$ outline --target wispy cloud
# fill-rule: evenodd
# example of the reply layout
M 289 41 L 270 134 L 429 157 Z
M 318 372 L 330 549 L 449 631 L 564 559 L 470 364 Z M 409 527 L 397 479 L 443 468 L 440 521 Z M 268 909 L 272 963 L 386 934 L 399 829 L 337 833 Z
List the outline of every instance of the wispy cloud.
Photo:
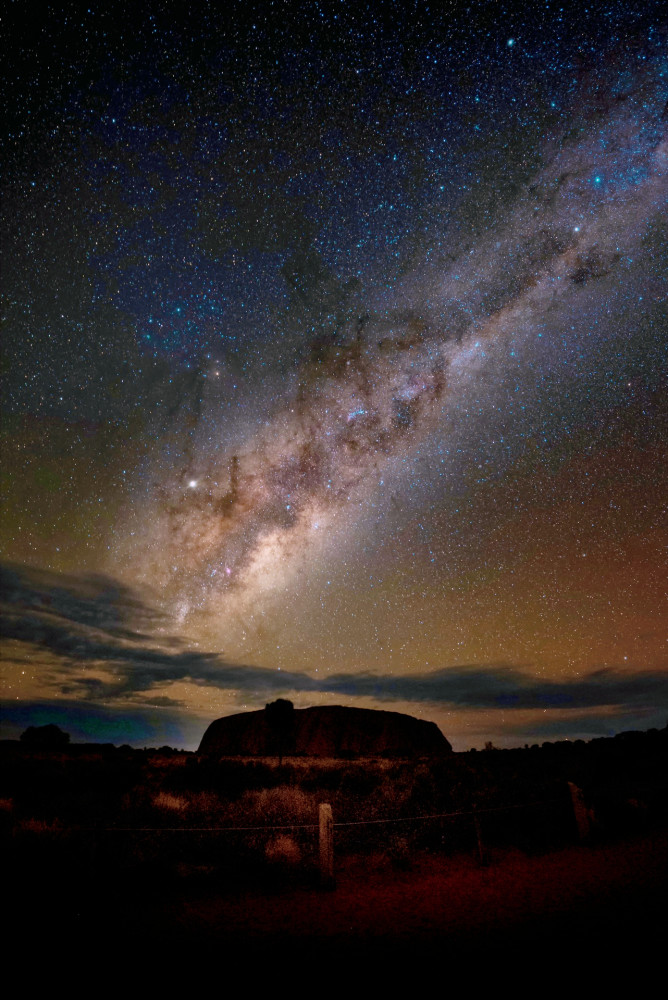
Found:
M 485 664 L 453 666 L 427 673 L 401 676 L 363 675 L 333 675 L 326 681 L 327 689 L 346 694 L 414 702 L 446 703 L 464 708 L 542 709 L 549 708 L 589 708 L 610 705 L 640 705 L 649 701 L 655 707 L 660 704 L 668 706 L 668 674 L 652 671 L 625 674 L 618 670 L 604 669 L 594 671 L 577 679 L 564 682 L 541 679 L 510 665 Z
M 0 635 L 16 643 L 36 647 L 48 654 L 51 667 L 56 656 L 59 668 L 48 671 L 49 684 L 57 684 L 60 694 L 96 701 L 118 699 L 183 680 L 210 687 L 245 690 L 260 688 L 269 692 L 290 687 L 296 690 L 319 690 L 318 684 L 305 674 L 280 672 L 270 668 L 231 663 L 217 653 L 191 649 L 182 640 L 166 634 L 167 620 L 130 590 L 111 578 L 99 575 L 78 578 L 14 565 L 0 567 Z M 99 666 L 102 677 L 80 671 L 81 663 Z
M 189 649 L 182 641 L 165 634 L 167 621 L 129 590 L 110 578 L 99 576 L 77 578 L 14 566 L 1 569 L 0 629 L 5 637 L 40 648 L 58 658 L 58 669 L 50 674 L 50 684 L 56 685 L 61 696 L 95 702 L 124 701 L 136 694 L 155 691 L 166 705 L 179 705 L 156 690 L 182 680 L 204 687 L 267 694 L 289 691 L 375 699 L 384 702 L 420 702 L 466 709 L 530 710 L 535 709 L 571 709 L 590 710 L 607 706 L 638 710 L 644 707 L 668 711 L 668 672 L 601 669 L 568 681 L 547 680 L 511 664 L 452 665 L 431 672 L 402 675 L 336 673 L 318 680 L 305 673 L 229 662 L 219 653 Z M 101 677 L 80 669 L 82 663 L 99 665 Z

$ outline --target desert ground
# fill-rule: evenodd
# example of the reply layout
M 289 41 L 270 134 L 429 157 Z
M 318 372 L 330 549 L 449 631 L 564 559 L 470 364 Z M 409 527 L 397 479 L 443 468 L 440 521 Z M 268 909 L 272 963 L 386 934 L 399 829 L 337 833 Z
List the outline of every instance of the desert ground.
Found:
M 268 963 L 291 959 L 302 966 L 348 959 L 406 966 L 418 960 L 471 968 L 484 955 L 486 967 L 532 962 L 562 965 L 564 958 L 609 971 L 613 964 L 648 969 L 665 949 L 668 860 L 665 731 L 629 741 L 607 740 L 594 745 L 455 754 L 445 759 L 412 761 L 207 760 L 175 751 L 81 746 L 50 754 L 4 743 L 2 804 L 5 905 L 12 953 L 37 946 L 55 964 L 112 951 L 117 968 L 131 958 L 146 963 L 163 954 L 179 961 Z M 331 801 L 334 813 L 334 886 L 323 888 L 319 877 L 317 810 L 320 801 Z M 578 780 L 592 821 L 587 838 L 580 838 L 564 773 Z

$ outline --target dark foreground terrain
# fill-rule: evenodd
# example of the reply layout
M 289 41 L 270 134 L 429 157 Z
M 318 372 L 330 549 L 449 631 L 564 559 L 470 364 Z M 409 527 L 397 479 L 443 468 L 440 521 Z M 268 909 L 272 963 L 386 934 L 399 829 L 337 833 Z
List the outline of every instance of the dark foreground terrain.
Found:
M 554 744 L 535 749 L 454 754 L 446 760 L 250 760 L 213 760 L 177 752 L 74 746 L 57 753 L 29 750 L 16 743 L 2 745 L 3 880 L 8 952 L 26 970 L 38 954 L 50 970 L 93 968 L 113 973 L 136 961 L 160 976 L 187 969 L 243 963 L 257 975 L 276 967 L 342 970 L 348 958 L 360 958 L 369 969 L 408 969 L 420 962 L 489 973 L 491 969 L 540 967 L 550 974 L 575 962 L 600 975 L 623 969 L 642 973 L 661 959 L 667 937 L 668 837 L 668 757 L 666 730 L 580 744 Z M 318 879 L 317 807 L 324 800 L 333 805 L 336 887 L 323 890 Z M 567 781 L 580 786 L 591 827 L 585 842 L 579 838 Z

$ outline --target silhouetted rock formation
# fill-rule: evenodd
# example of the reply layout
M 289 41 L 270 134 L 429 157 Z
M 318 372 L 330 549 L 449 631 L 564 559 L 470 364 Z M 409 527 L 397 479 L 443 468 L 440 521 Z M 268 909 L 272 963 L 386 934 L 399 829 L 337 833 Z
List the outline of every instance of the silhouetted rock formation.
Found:
M 451 753 L 452 748 L 435 723 L 416 719 L 408 715 L 392 712 L 336 706 L 319 706 L 294 711 L 288 741 L 279 748 L 276 743 L 276 733 L 266 710 L 228 716 L 214 721 L 204 733 L 198 752 L 218 756 L 267 756 L 279 754 L 330 757 L 414 756 Z

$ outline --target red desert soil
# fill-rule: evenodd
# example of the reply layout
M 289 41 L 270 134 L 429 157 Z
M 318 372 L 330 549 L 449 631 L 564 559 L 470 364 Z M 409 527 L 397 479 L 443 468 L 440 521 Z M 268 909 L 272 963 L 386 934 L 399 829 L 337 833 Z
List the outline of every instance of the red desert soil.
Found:
M 409 871 L 396 871 L 378 858 L 355 858 L 340 860 L 334 891 L 290 887 L 273 893 L 245 892 L 182 898 L 163 909 L 159 922 L 167 923 L 173 933 L 205 942 L 257 939 L 305 943 L 334 938 L 343 941 L 386 942 L 449 940 L 468 942 L 529 929 L 540 935 L 541 926 L 557 934 L 567 927 L 605 924 L 612 932 L 647 926 L 659 932 L 658 918 L 665 929 L 665 890 L 668 883 L 668 828 L 614 843 L 594 846 L 576 846 L 536 858 L 511 850 L 493 854 L 487 867 L 480 867 L 474 858 L 418 855 Z

